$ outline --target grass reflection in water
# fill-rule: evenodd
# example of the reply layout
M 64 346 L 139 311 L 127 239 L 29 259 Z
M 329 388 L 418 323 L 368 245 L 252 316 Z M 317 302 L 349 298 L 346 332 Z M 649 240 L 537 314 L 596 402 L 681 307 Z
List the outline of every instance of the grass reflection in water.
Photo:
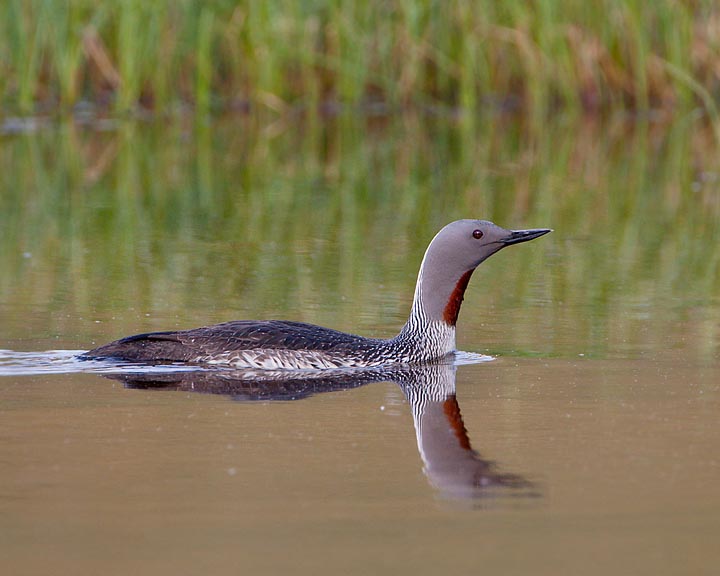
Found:
M 686 339 L 701 343 L 692 350 L 704 359 L 718 350 L 720 274 L 720 173 L 713 134 L 693 118 L 667 125 L 559 118 L 538 130 L 497 115 L 470 122 L 415 115 L 367 119 L 344 115 L 327 121 L 269 122 L 255 116 L 218 119 L 209 125 L 114 123 L 83 127 L 68 122 L 2 140 L 0 159 L 0 227 L 4 239 L 0 259 L 0 314 L 6 338 L 57 337 L 73 349 L 138 331 L 192 326 L 235 318 L 285 318 L 306 321 L 372 336 L 388 336 L 407 318 L 416 273 L 425 246 L 436 230 L 456 217 L 484 217 L 509 227 L 549 226 L 557 229 L 553 241 L 493 262 L 470 284 L 460 328 L 461 349 L 463 331 L 482 334 L 482 344 L 523 353 L 604 355 L 663 349 L 671 332 L 679 348 Z

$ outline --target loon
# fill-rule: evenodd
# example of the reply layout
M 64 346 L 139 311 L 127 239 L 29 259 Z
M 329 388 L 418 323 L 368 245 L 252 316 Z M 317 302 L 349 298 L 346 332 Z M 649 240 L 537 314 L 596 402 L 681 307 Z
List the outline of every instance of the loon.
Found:
M 553 231 L 549 229 L 507 230 L 488 221 L 465 219 L 452 222 L 440 230 L 429 244 L 420 267 L 409 319 L 397 335 L 390 339 L 369 338 L 301 322 L 274 320 L 256 321 L 240 320 L 187 330 L 145 333 L 131 336 L 106 344 L 80 355 L 81 359 L 107 359 L 149 364 L 183 363 L 197 365 L 211 365 L 256 369 L 318 370 L 386 366 L 396 364 L 425 364 L 437 362 L 454 355 L 456 323 L 465 291 L 473 272 L 480 263 L 504 247 L 532 240 Z

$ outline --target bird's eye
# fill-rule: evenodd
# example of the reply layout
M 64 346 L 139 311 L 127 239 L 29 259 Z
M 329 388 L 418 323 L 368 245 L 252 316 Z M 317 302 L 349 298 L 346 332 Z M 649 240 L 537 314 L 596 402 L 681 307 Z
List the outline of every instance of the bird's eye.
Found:
M 472 234 L 475 239 L 479 239 L 483 237 L 483 232 L 479 229 L 475 229 Z

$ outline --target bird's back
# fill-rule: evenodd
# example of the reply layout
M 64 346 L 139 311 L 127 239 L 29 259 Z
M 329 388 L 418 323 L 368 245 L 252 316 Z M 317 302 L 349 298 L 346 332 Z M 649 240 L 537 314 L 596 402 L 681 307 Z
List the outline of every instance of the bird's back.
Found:
M 270 320 L 266 321 L 235 321 L 183 331 L 156 332 L 135 335 L 118 340 L 84 353 L 85 358 L 114 358 L 135 362 L 166 363 L 180 362 L 233 364 L 237 366 L 260 367 L 321 368 L 346 365 L 355 365 L 353 358 L 358 358 L 383 344 L 384 340 L 372 339 L 310 324 L 290 321 Z

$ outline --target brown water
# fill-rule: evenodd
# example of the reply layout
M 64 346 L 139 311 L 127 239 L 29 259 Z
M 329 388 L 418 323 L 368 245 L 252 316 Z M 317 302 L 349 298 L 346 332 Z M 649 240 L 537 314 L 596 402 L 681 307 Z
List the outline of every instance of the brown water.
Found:
M 338 126 L 284 127 L 227 123 L 204 127 L 118 125 L 108 131 L 63 125 L 1 141 L 0 231 L 0 451 L 0 555 L 4 572 L 15 574 L 381 573 L 714 574 L 720 569 L 720 255 L 720 194 L 716 151 L 693 122 L 666 127 L 551 125 L 544 136 L 492 121 L 477 130 L 439 120 L 398 120 L 374 127 L 340 119 Z M 405 321 L 422 250 L 441 224 L 462 216 L 482 216 L 512 227 L 554 227 L 555 234 L 506 250 L 482 265 L 471 282 L 459 321 L 459 348 L 497 356 L 493 361 L 357 379 L 330 378 L 321 383 L 216 382 L 179 372 L 136 383 L 127 371 L 106 378 L 61 350 L 79 350 L 132 332 L 199 325 L 231 318 L 278 317 L 308 321 L 370 335 L 389 335 Z

